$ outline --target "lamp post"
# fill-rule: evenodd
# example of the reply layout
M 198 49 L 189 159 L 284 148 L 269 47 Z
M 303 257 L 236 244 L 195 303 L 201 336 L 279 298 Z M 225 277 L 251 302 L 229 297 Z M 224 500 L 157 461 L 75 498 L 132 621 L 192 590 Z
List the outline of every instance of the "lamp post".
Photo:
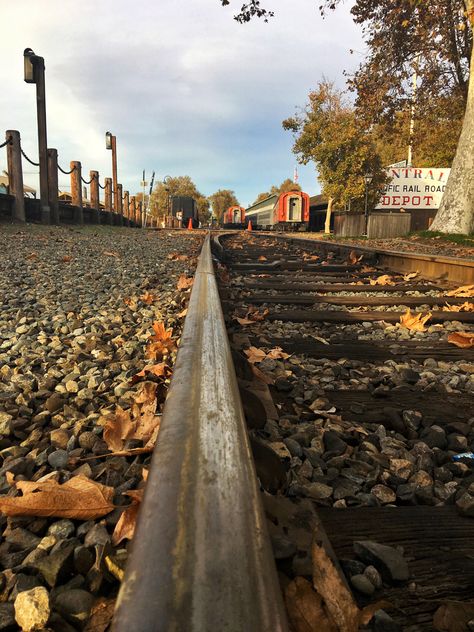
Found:
M 171 200 L 169 182 L 171 180 L 171 176 L 168 175 L 163 178 L 163 184 L 165 185 L 165 189 L 168 195 L 167 196 L 167 218 L 170 216 L 171 212 Z
M 112 170 L 113 192 L 113 208 L 116 213 L 118 212 L 120 207 L 118 198 L 117 179 L 117 159 L 116 140 L 116 136 L 109 131 L 106 131 L 106 149 L 111 150 L 112 152 Z
M 368 172 L 364 173 L 365 193 L 365 235 L 368 236 L 368 224 L 369 218 L 368 197 L 368 193 L 369 185 L 371 184 L 373 177 L 372 173 Z
M 24 82 L 36 84 L 37 119 L 38 133 L 39 172 L 40 188 L 41 214 L 42 223 L 50 224 L 50 212 L 48 190 L 48 162 L 47 139 L 46 107 L 45 98 L 45 69 L 44 58 L 36 55 L 31 48 L 24 49 Z

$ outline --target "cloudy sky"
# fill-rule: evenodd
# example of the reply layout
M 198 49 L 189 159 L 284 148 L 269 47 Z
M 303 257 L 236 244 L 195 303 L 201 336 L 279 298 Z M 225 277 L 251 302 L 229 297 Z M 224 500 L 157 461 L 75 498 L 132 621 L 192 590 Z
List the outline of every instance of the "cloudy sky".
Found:
M 283 130 L 280 122 L 306 101 L 307 92 L 324 76 L 343 86 L 343 70 L 351 70 L 360 62 L 363 49 L 359 30 L 352 22 L 347 5 L 323 20 L 318 13 L 319 0 L 271 0 L 277 15 L 267 23 L 260 20 L 242 26 L 231 18 L 243 2 L 235 0 L 227 7 L 220 7 L 220 0 L 107 0 L 22 0 L 3 3 L 0 78 L 0 117 L 2 129 L 19 129 L 25 152 L 37 161 L 35 86 L 23 82 L 23 48 L 30 47 L 46 61 L 48 146 L 58 148 L 60 164 L 66 169 L 71 160 L 81 160 L 86 178 L 90 169 L 98 169 L 102 178 L 111 175 L 111 155 L 105 150 L 104 132 L 109 129 L 117 136 L 119 179 L 130 192 L 138 192 L 143 169 L 161 179 L 167 175 L 190 175 L 205 196 L 221 188 L 233 188 L 243 206 L 252 202 L 258 193 L 292 175 L 295 164 L 291 135 Z M 299 167 L 300 183 L 311 195 L 319 191 L 313 166 Z M 25 163 L 25 182 L 38 186 L 34 167 Z M 5 148 L 0 151 L 0 170 L 6 168 Z M 68 177 L 61 176 L 60 189 L 69 190 Z

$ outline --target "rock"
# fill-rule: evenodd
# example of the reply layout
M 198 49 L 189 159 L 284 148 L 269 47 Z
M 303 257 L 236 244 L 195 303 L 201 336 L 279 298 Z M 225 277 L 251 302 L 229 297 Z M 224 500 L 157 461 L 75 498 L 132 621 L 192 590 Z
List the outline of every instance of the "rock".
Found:
M 80 447 L 87 450 L 92 450 L 99 438 L 94 432 L 87 431 L 80 434 L 78 440 Z
M 7 603 L 0 603 L 0 632 L 13 632 L 18 629 L 16 624 L 14 607 L 13 603 L 5 602 Z
M 53 469 L 57 470 L 65 468 L 68 462 L 69 456 L 68 451 L 60 449 L 53 452 L 48 456 L 48 462 Z
M 333 488 L 320 482 L 315 482 L 308 485 L 303 486 L 304 491 L 307 496 L 316 500 L 324 500 L 330 498 L 333 492 Z
M 19 550 L 32 549 L 38 546 L 40 542 L 41 538 L 32 533 L 28 530 L 20 527 L 13 529 L 5 534 L 5 541 L 9 543 L 15 550 Z
M 371 490 L 371 494 L 382 504 L 394 503 L 396 500 L 396 495 L 394 491 L 388 487 L 384 485 L 378 485 L 374 486 Z
M 455 452 L 464 452 L 468 451 L 468 441 L 466 437 L 462 435 L 453 433 L 448 435 L 447 439 L 448 441 L 448 450 L 451 450 Z
M 295 543 L 288 538 L 282 535 L 273 535 L 271 538 L 272 547 L 275 559 L 286 559 L 292 557 L 296 553 L 297 549 Z
M 420 378 L 420 374 L 412 369 L 403 369 L 400 371 L 400 375 L 403 381 L 409 384 L 413 385 L 417 383 Z
M 68 519 L 62 519 L 51 524 L 48 529 L 47 534 L 54 536 L 58 539 L 66 539 L 73 535 L 75 531 L 75 527 L 73 522 Z
M 45 402 L 45 408 L 51 413 L 53 413 L 64 407 L 65 401 L 62 396 L 58 393 L 53 393 Z
M 290 392 L 293 388 L 293 384 L 287 380 L 283 378 L 277 378 L 275 381 L 275 388 L 280 392 Z
M 83 624 L 89 617 L 91 609 L 95 599 L 93 595 L 86 591 L 81 589 L 73 589 L 69 590 L 66 590 L 57 595 L 54 604 L 55 609 L 67 620 L 74 624 Z
M 95 561 L 96 556 L 85 546 L 82 545 L 75 548 L 74 553 L 74 567 L 76 571 L 82 575 L 86 576 L 89 571 L 93 565 Z
M 403 632 L 402 626 L 394 621 L 386 612 L 382 610 L 378 610 L 375 614 L 373 620 L 373 632 Z
M 456 500 L 456 506 L 459 513 L 461 515 L 469 517 L 474 517 L 474 496 L 467 492 L 466 492 Z
M 101 545 L 103 546 L 109 543 L 111 538 L 105 527 L 101 524 L 95 524 L 87 533 L 84 540 L 85 547 L 92 547 L 97 545 Z
M 72 559 L 74 547 L 74 543 L 65 541 L 62 543 L 57 543 L 62 545 L 60 548 L 47 556 L 42 558 L 36 562 L 35 566 L 50 586 L 53 587 L 61 580 L 71 572 L 72 568 Z
M 6 436 L 10 436 L 12 429 L 12 422 L 13 418 L 12 415 L 8 414 L 4 412 L 0 412 L 0 435 Z
M 337 455 L 342 455 L 346 451 L 347 447 L 346 442 L 341 439 L 335 431 L 329 430 L 324 433 L 323 438 L 324 446 L 327 452 L 331 452 Z
M 339 562 L 344 573 L 346 577 L 350 578 L 355 575 L 363 574 L 365 570 L 365 565 L 361 562 L 357 560 L 347 559 L 340 559 Z
M 70 438 L 70 434 L 64 429 L 59 428 L 51 431 L 50 436 L 50 440 L 52 445 L 58 448 L 65 450 L 67 447 L 68 442 Z
M 65 385 L 67 392 L 72 393 L 77 393 L 79 389 L 77 382 L 76 382 L 73 380 L 68 380 Z
M 375 591 L 375 587 L 367 577 L 363 574 L 359 574 L 351 577 L 350 580 L 351 585 L 359 592 L 363 594 L 368 596 L 372 595 Z
M 409 573 L 408 564 L 401 554 L 397 549 L 371 541 L 356 541 L 354 544 L 354 550 L 357 556 L 363 561 L 374 566 L 380 571 L 384 580 L 392 582 L 406 582 L 409 578 Z
M 368 565 L 364 571 L 364 575 L 369 579 L 376 589 L 382 588 L 382 579 L 380 574 L 374 566 Z
M 50 604 L 48 591 L 43 587 L 35 587 L 33 589 L 19 593 L 16 598 L 14 603 L 15 619 L 23 632 L 32 632 L 44 628 L 48 621 L 50 614 Z
M 394 474 L 400 481 L 404 482 L 408 480 L 413 473 L 414 469 L 414 465 L 409 461 L 405 459 L 399 459 L 391 458 L 389 468 L 390 472 Z
M 423 442 L 431 448 L 438 448 L 442 450 L 446 450 L 447 444 L 446 435 L 443 429 L 440 426 L 434 425 L 430 427 L 425 429 L 421 434 L 421 438 Z
M 301 445 L 296 441 L 290 438 L 287 438 L 283 440 L 284 445 L 285 444 L 292 456 L 295 456 L 301 458 L 303 455 L 303 451 Z

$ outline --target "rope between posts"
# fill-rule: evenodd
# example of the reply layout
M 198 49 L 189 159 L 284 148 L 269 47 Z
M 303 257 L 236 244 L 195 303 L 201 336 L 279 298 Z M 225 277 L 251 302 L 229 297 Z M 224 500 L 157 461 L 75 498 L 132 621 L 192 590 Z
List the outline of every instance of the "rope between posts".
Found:
M 88 181 L 86 181 L 81 175 L 81 181 L 86 185 L 92 184 L 90 183 L 92 182 L 94 178 L 93 177 Z
M 98 182 L 98 185 L 100 189 L 104 190 L 105 188 L 105 186 L 103 186 L 99 183 L 101 182 Z
M 58 168 L 62 173 L 66 175 L 70 175 L 72 173 L 76 170 L 76 166 L 74 166 L 71 170 L 67 171 L 61 168 L 61 167 L 58 163 Z
M 6 140 L 5 142 L 0 145 L 0 149 L 4 147 L 9 144 L 12 144 L 12 136 L 9 136 Z
M 26 160 L 31 164 L 38 167 L 39 166 L 39 162 L 37 163 L 30 159 L 26 154 L 20 146 L 20 149 L 21 153 Z

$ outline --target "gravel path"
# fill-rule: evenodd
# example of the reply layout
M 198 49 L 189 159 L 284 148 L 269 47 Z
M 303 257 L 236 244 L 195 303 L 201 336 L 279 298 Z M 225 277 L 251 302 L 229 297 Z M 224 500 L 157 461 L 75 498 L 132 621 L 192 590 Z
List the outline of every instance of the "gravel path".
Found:
M 120 541 L 113 533 L 125 512 L 133 528 L 134 516 L 124 507 L 138 507 L 151 454 L 142 448 L 156 440 L 157 425 L 168 386 L 190 291 L 188 282 L 178 291 L 178 278 L 192 276 L 203 235 L 199 233 L 151 232 L 121 228 L 97 227 L 78 228 L 27 226 L 4 226 L 0 228 L 0 294 L 2 305 L 0 320 L 0 496 L 0 528 L 3 535 L 0 551 L 0 630 L 106 630 L 126 560 L 130 529 Z M 28 500 L 28 481 L 45 490 L 43 513 L 34 508 L 29 517 L 5 516 L 5 503 L 20 497 L 19 486 Z M 72 481 L 82 495 L 90 482 L 108 509 L 99 516 L 87 517 L 96 510 L 88 496 L 58 496 L 58 488 Z M 130 408 L 136 431 L 106 437 L 109 420 L 130 425 Z M 159 366 L 161 371 L 130 380 L 147 365 Z M 150 438 L 139 424 L 143 421 L 154 423 L 155 434 Z M 154 332 L 156 343 L 152 355 L 147 343 Z M 132 453 L 128 456 L 111 455 L 121 448 Z M 33 503 L 40 504 L 39 494 L 30 494 Z M 72 515 L 65 510 L 70 499 Z M 172 329 L 171 338 L 166 338 L 166 329 Z M 48 504 L 55 507 L 48 517 Z M 83 503 L 83 514 L 76 516 Z

